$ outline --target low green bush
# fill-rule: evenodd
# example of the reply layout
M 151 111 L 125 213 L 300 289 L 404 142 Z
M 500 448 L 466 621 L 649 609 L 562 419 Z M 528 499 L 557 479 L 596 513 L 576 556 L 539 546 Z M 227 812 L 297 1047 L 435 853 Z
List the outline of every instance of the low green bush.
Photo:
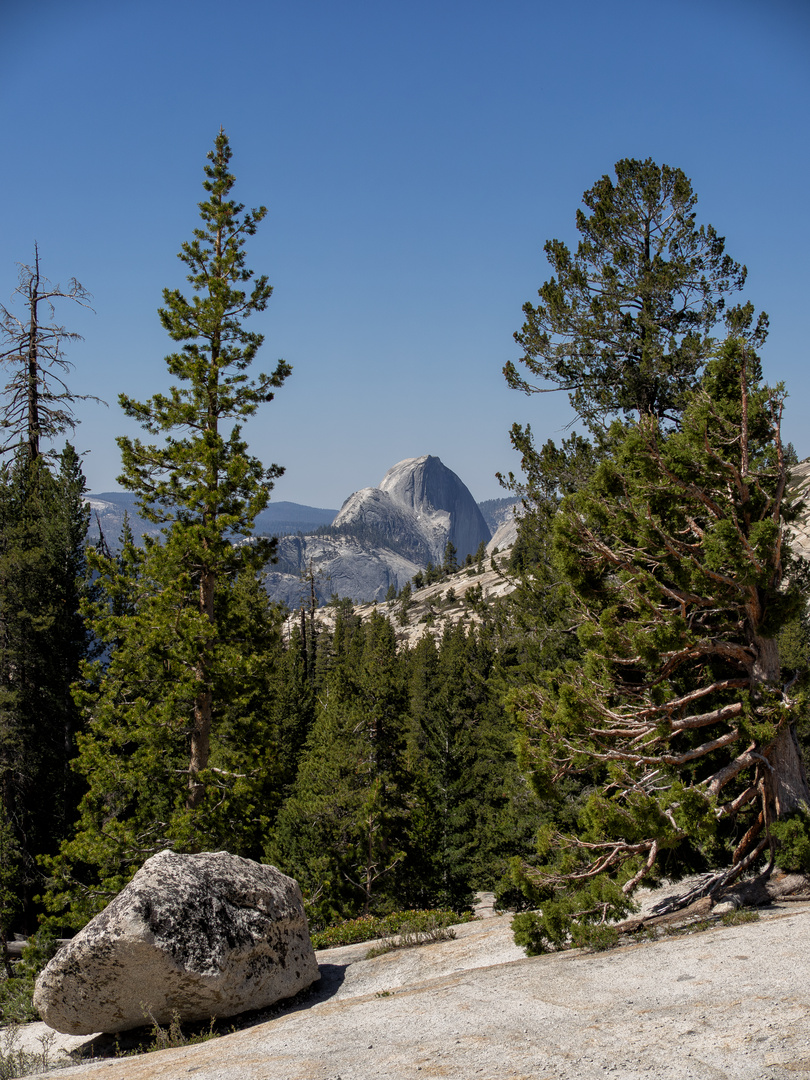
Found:
M 0 978 L 0 1026 L 36 1021 L 39 1017 L 32 1001 L 35 981 L 39 973 L 56 952 L 57 944 L 55 936 L 48 930 L 43 928 L 29 939 L 23 951 L 21 960 L 13 965 L 14 976 Z
M 743 908 L 722 915 L 721 922 L 724 926 L 733 926 L 760 921 L 760 913 L 755 910 Z
M 416 934 L 443 928 L 472 920 L 476 917 L 470 912 L 462 914 L 448 910 L 414 910 L 393 912 L 385 916 L 364 916 L 341 922 L 311 934 L 314 949 L 326 949 L 379 939 L 396 937 L 407 926 L 408 932 Z
M 597 951 L 605 951 L 616 947 L 619 942 L 619 933 L 615 927 L 607 924 L 573 924 L 571 930 L 572 946 L 580 948 L 587 948 Z
M 804 806 L 791 816 L 771 823 L 770 829 L 777 846 L 777 858 L 779 867 L 788 872 L 810 873 L 810 813 Z

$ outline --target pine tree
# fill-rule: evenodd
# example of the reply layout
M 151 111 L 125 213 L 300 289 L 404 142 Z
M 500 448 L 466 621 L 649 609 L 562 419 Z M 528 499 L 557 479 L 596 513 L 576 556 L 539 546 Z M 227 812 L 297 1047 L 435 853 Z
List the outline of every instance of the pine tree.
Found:
M 445 575 L 455 573 L 459 568 L 457 557 L 457 550 L 450 540 L 448 539 L 445 547 L 442 566 L 442 570 Z
M 515 924 L 522 942 L 535 952 L 562 941 L 572 925 L 578 940 L 587 940 L 586 926 L 628 910 L 631 894 L 645 876 L 716 866 L 722 868 L 701 887 L 716 893 L 769 853 L 768 874 L 776 859 L 803 870 L 810 796 L 795 734 L 802 696 L 782 686 L 776 636 L 799 608 L 806 569 L 791 561 L 783 525 L 791 512 L 785 501 L 786 469 L 780 427 L 783 392 L 762 386 L 758 360 L 745 338 L 730 338 L 711 362 L 676 431 L 668 431 L 650 414 L 613 431 L 616 449 L 581 489 L 567 498 L 553 528 L 558 565 L 576 606 L 583 659 L 551 670 L 522 692 L 526 750 L 537 792 L 546 795 L 571 777 L 585 782 L 573 832 L 546 828 L 539 843 L 547 863 L 523 873 L 543 914 L 521 916 Z
M 402 754 L 404 738 L 405 686 L 392 625 L 376 611 L 365 624 L 338 618 L 334 636 L 334 653 L 322 692 L 322 707 L 309 736 L 293 791 L 280 813 L 274 837 L 268 847 L 268 858 L 300 881 L 307 902 L 309 918 L 317 924 L 386 908 L 402 895 L 400 873 L 405 857 L 404 847 L 406 812 Z
M 527 393 L 556 389 L 567 390 L 576 413 L 593 428 L 602 427 L 609 416 L 648 413 L 661 419 L 677 417 L 687 392 L 694 387 L 714 345 L 713 336 L 729 295 L 743 288 L 747 270 L 725 253 L 725 242 L 712 226 L 696 226 L 696 198 L 689 180 L 680 169 L 625 158 L 615 165 L 615 180 L 606 174 L 582 196 L 588 212 L 578 210 L 576 224 L 582 237 L 574 254 L 559 239 L 546 242 L 545 252 L 555 274 L 539 290 L 540 303 L 523 305 L 526 322 L 514 338 L 524 351 L 521 361 L 529 373 L 523 377 L 511 361 L 503 370 L 510 385 Z M 760 316 L 756 338 L 760 344 L 767 328 L 767 317 Z M 530 380 L 537 377 L 557 385 L 546 389 Z
M 0 363 L 11 369 L 11 376 L 2 390 L 1 426 L 5 433 L 0 452 L 11 454 L 24 447 L 29 463 L 39 458 L 41 439 L 50 439 L 75 426 L 73 403 L 80 400 L 100 400 L 90 395 L 77 395 L 70 390 L 64 380 L 72 366 L 63 354 L 62 342 L 81 340 L 81 336 L 53 322 L 55 299 L 66 299 L 89 309 L 90 294 L 73 278 L 65 291 L 50 282 L 41 273 L 38 248 L 35 244 L 33 265 L 20 264 L 19 284 L 15 292 L 24 299 L 26 311 L 22 318 L 0 304 Z M 42 313 L 48 311 L 50 320 Z
M 280 360 L 272 374 L 251 379 L 247 373 L 262 343 L 262 334 L 246 329 L 245 320 L 265 309 L 273 289 L 245 266 L 245 243 L 265 215 L 265 207 L 249 211 L 232 199 L 231 146 L 221 130 L 205 170 L 205 199 L 199 204 L 201 225 L 180 251 L 194 293 L 189 300 L 178 289 L 165 289 L 160 321 L 181 349 L 165 358 L 175 385 L 141 403 L 121 394 L 122 409 L 153 435 L 166 435 L 161 445 L 120 437 L 124 473 L 118 480 L 138 496 L 141 515 L 163 526 L 160 540 L 147 539 L 142 553 L 127 545 L 116 560 L 99 551 L 92 558 L 101 594 L 89 610 L 95 635 L 108 647 L 108 657 L 86 669 L 86 685 L 79 695 L 88 722 L 76 768 L 88 783 L 79 830 L 53 865 L 52 907 L 71 899 L 78 919 L 121 887 L 148 855 L 165 845 L 190 851 L 214 844 L 252 853 L 267 820 L 265 780 L 277 767 L 262 760 L 261 748 L 274 742 L 267 728 L 267 654 L 278 648 L 278 613 L 271 609 L 257 582 L 262 568 L 274 552 L 274 541 L 250 537 L 256 514 L 265 507 L 280 466 L 265 467 L 249 454 L 240 427 L 285 381 L 291 368 Z
M 512 474 L 499 479 L 522 499 L 526 512 L 519 531 L 525 535 L 548 522 L 547 508 L 588 478 L 598 460 L 610 454 L 608 430 L 611 418 L 647 414 L 676 427 L 689 392 L 695 388 L 724 322 L 733 333 L 745 332 L 754 347 L 763 344 L 769 321 L 764 313 L 754 323 L 753 305 L 729 308 L 726 301 L 743 288 L 748 271 L 725 252 L 725 241 L 711 225 L 696 225 L 696 195 L 682 170 L 648 160 L 623 159 L 615 165 L 615 179 L 606 174 L 582 195 L 586 210 L 577 210 L 576 225 L 582 238 L 573 254 L 561 240 L 549 240 L 544 248 L 554 274 L 539 290 L 539 304 L 524 304 L 525 324 L 513 337 L 523 350 L 524 375 L 512 361 L 503 367 L 509 386 L 528 394 L 566 390 L 579 420 L 591 431 L 592 443 L 575 435 L 557 448 L 551 441 L 538 451 L 529 425 L 513 424 L 510 436 L 526 480 L 519 483 Z
M 245 329 L 244 320 L 266 309 L 272 290 L 265 276 L 258 277 L 246 291 L 254 272 L 245 268 L 244 244 L 267 213 L 264 207 L 248 211 L 229 197 L 236 179 L 228 170 L 232 153 L 225 133 L 220 131 L 205 169 L 207 198 L 199 204 L 202 227 L 194 230 L 194 240 L 183 244 L 179 257 L 186 265 L 195 295 L 190 302 L 179 290 L 165 289 L 161 321 L 173 340 L 184 343 L 181 351 L 166 358 L 169 373 L 183 383 L 140 404 L 124 394 L 118 398 L 125 413 L 153 434 L 183 431 L 182 437 L 169 436 L 163 445 L 144 445 L 139 439 L 119 438 L 124 470 L 119 482 L 140 496 L 141 513 L 150 521 L 169 523 L 164 544 L 152 553 L 176 564 L 198 591 L 194 635 L 197 639 L 192 677 L 197 682 L 190 739 L 188 807 L 200 806 L 204 793 L 202 774 L 208 762 L 213 707 L 212 676 L 217 661 L 215 598 L 217 583 L 248 566 L 261 567 L 273 553 L 274 541 L 257 540 L 245 546 L 234 542 L 250 534 L 256 515 L 266 506 L 274 481 L 284 470 L 275 465 L 266 468 L 248 454 L 239 423 L 255 414 L 259 404 L 270 402 L 292 369 L 280 360 L 272 375 L 261 374 L 251 382 L 246 373 L 263 341 L 262 335 Z M 229 433 L 222 430 L 233 420 Z
M 466 632 L 461 625 L 445 629 L 437 647 L 428 634 L 408 653 L 409 689 L 408 763 L 409 771 L 409 847 L 404 877 L 410 906 L 450 906 L 459 910 L 469 903 L 474 888 L 494 888 L 506 873 L 510 859 L 530 848 L 539 823 L 536 799 L 526 799 L 515 756 L 513 725 L 503 706 L 503 689 L 497 679 L 494 643 L 486 628 Z
M 19 450 L 14 462 L 0 473 L 0 795 L 3 805 L 3 828 L 8 832 L 7 849 L 17 851 L 20 916 L 30 929 L 33 923 L 32 897 L 39 889 L 38 858 L 56 849 L 72 820 L 77 787 L 69 769 L 79 718 L 70 692 L 88 645 L 79 607 L 85 584 L 84 542 L 89 514 L 83 500 L 84 480 L 75 450 L 68 445 L 60 457 L 58 474 L 54 476 L 41 456 L 30 462 L 25 446 Z
M 314 684 L 317 671 L 310 677 L 306 644 L 299 627 L 295 626 L 291 631 L 289 643 L 283 649 L 274 673 L 273 684 L 273 725 L 277 740 L 280 772 L 278 793 L 282 801 L 290 795 L 295 781 L 307 738 L 315 722 L 316 710 L 316 688 Z M 317 658 L 322 656 L 321 649 L 315 650 Z
M 497 769 L 489 778 L 478 771 L 477 740 L 481 719 L 477 707 L 485 687 L 481 686 L 472 701 L 466 677 L 468 640 L 462 626 L 444 631 L 438 650 L 431 636 L 425 634 L 409 655 L 410 677 L 408 752 L 410 783 L 409 859 L 407 865 L 411 904 L 416 907 L 442 906 L 463 909 L 471 900 L 476 852 L 483 846 L 480 825 L 488 800 L 490 782 L 499 780 Z
M 511 563 L 520 585 L 510 601 L 512 649 L 519 662 L 508 677 L 520 687 L 544 685 L 550 671 L 568 671 L 573 682 L 587 655 L 579 602 L 566 577 L 570 566 L 554 548 L 555 520 L 563 496 L 573 505 L 577 491 L 586 489 L 602 463 L 605 469 L 620 451 L 627 433 L 621 424 L 611 429 L 611 418 L 653 424 L 663 437 L 683 424 L 683 413 L 716 347 L 715 336 L 724 321 L 728 330 L 754 346 L 765 340 L 767 316 L 755 320 L 751 304 L 728 309 L 729 298 L 744 286 L 747 271 L 725 254 L 725 243 L 712 227 L 696 225 L 696 198 L 688 178 L 678 169 L 627 159 L 616 164 L 615 178 L 604 176 L 584 196 L 585 209 L 576 214 L 581 240 L 575 252 L 556 239 L 545 246 L 554 274 L 540 289 L 538 305 L 524 305 L 525 322 L 515 338 L 523 350 L 524 375 L 510 362 L 504 372 L 510 385 L 527 393 L 566 389 L 579 419 L 590 432 L 590 442 L 576 434 L 556 447 L 551 441 L 538 450 L 529 427 L 515 424 L 511 433 L 526 479 L 501 478 L 523 501 L 523 514 Z M 547 798 L 547 809 L 562 834 L 579 828 L 574 807 L 594 779 L 588 769 L 561 772 L 553 785 L 538 784 Z M 531 725 L 525 728 L 521 743 L 524 764 L 537 758 L 537 734 Z M 538 903 L 527 874 L 517 876 L 532 903 Z M 513 703 L 525 703 L 531 690 L 513 693 Z
M 74 813 L 77 786 L 69 768 L 79 718 L 70 692 L 89 644 L 78 608 L 86 586 L 84 543 L 90 514 L 84 504 L 84 479 L 76 451 L 68 443 L 54 463 L 54 453 L 44 445 L 75 424 L 73 404 L 90 396 L 74 394 L 64 380 L 72 367 L 63 354 L 63 343 L 81 338 L 55 322 L 54 302 L 66 299 L 88 308 L 89 293 L 73 279 L 65 291 L 42 276 L 37 246 L 32 266 L 22 265 L 16 295 L 25 301 L 22 317 L 0 305 L 0 361 L 10 374 L 0 393 L 0 453 L 14 456 L 0 468 L 0 828 L 3 849 L 2 892 L 8 898 L 12 881 L 16 887 L 15 903 L 1 916 L 7 931 L 11 911 L 31 931 L 36 913 L 33 898 L 42 883 L 37 861 L 52 852 L 65 837 Z

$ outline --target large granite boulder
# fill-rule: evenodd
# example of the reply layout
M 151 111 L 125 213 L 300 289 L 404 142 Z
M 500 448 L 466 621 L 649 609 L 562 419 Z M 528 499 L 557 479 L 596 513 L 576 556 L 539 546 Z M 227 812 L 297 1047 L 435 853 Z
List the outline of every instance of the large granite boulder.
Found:
M 145 1012 L 162 1024 L 169 1023 L 176 1012 L 181 1021 L 202 1021 L 264 1007 L 291 996 L 319 978 L 298 883 L 275 869 L 224 852 L 181 855 L 166 850 L 148 859 L 131 883 L 48 964 L 37 980 L 34 1001 L 47 1025 L 67 1034 L 121 1031 L 147 1023 Z

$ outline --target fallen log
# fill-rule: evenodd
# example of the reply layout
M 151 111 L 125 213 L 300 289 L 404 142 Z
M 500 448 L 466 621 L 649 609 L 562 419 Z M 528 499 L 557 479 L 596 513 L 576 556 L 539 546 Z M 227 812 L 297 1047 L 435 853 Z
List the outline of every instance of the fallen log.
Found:
M 5 954 L 7 958 L 17 960 L 21 958 L 23 951 L 28 944 L 28 940 L 15 940 L 7 942 L 6 947 Z M 56 939 L 56 952 L 63 947 L 72 939 Z

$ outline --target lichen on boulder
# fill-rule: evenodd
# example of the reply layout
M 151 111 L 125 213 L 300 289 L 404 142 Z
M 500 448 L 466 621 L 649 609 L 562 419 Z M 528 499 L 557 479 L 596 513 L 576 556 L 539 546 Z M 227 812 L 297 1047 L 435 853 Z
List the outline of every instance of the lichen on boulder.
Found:
M 57 1030 L 69 1034 L 122 1031 L 145 1024 L 147 1017 L 166 1024 L 176 1015 L 180 1021 L 203 1021 L 265 1007 L 299 992 L 320 977 L 297 883 L 276 869 L 223 852 L 180 855 L 167 850 L 150 858 L 120 894 L 51 960 L 37 981 L 34 1002 L 45 1022 Z

